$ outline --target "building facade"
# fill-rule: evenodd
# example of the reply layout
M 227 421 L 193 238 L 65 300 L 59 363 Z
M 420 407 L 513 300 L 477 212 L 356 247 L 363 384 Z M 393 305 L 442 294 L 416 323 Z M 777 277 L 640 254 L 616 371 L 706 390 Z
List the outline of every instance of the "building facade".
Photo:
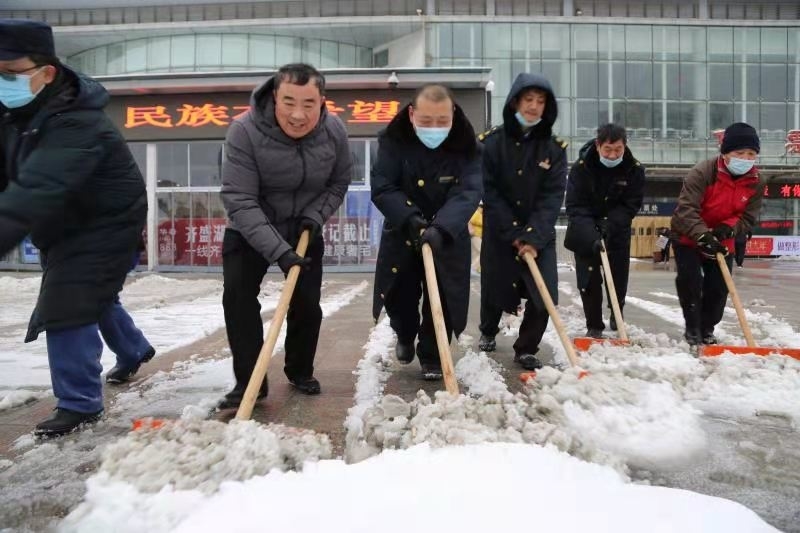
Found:
M 211 243 L 225 217 L 218 195 L 224 124 L 199 139 L 188 124 L 210 118 L 196 108 L 221 102 L 221 91 L 240 95 L 228 101 L 227 119 L 234 115 L 243 95 L 276 67 L 292 61 L 307 61 L 330 73 L 347 72 L 338 88 L 381 90 L 368 100 L 351 93 L 335 104 L 352 121 L 356 105 L 372 106 L 374 120 L 379 102 L 402 101 L 408 94 L 386 99 L 386 73 L 396 72 L 400 90 L 413 88 L 424 72 L 439 73 L 425 79 L 461 80 L 463 89 L 487 89 L 488 114 L 474 118 L 476 131 L 498 121 L 511 81 L 521 71 L 540 71 L 551 80 L 558 97 L 559 119 L 554 131 L 570 141 L 570 160 L 600 124 L 611 120 L 626 126 L 632 151 L 650 170 L 643 215 L 669 215 L 688 167 L 718 151 L 718 131 L 735 121 L 747 121 L 759 131 L 763 143 L 759 164 L 771 180 L 756 234 L 785 236 L 782 242 L 800 234 L 800 7 L 796 1 L 757 2 L 702 0 L 619 1 L 582 0 L 333 0 L 189 3 L 185 0 L 170 0 L 154 7 L 152 0 L 76 0 L 65 10 L 57 0 L 5 0 L 0 16 L 40 19 L 54 25 L 57 49 L 66 63 L 104 81 L 120 103 L 126 96 L 124 88 L 140 84 L 138 93 L 163 94 L 165 84 L 172 94 L 160 120 L 173 124 L 168 135 L 140 136 L 141 128 L 125 126 L 129 116 L 119 118 L 151 188 L 158 215 L 149 231 L 168 231 L 157 240 L 149 238 L 151 268 L 208 268 L 218 264 L 201 245 Z M 364 224 L 350 219 L 379 220 L 368 200 L 370 162 L 375 152 L 374 130 L 350 130 L 355 165 L 353 187 L 338 219 L 325 229 L 332 248 L 325 253 L 327 264 L 369 269 L 364 240 Z M 392 112 L 387 108 L 374 125 L 385 124 Z M 155 96 L 148 104 L 124 107 L 159 107 Z M 172 96 L 202 94 L 199 99 Z M 188 260 L 176 250 L 190 250 Z M 16 260 L 25 260 L 24 247 Z

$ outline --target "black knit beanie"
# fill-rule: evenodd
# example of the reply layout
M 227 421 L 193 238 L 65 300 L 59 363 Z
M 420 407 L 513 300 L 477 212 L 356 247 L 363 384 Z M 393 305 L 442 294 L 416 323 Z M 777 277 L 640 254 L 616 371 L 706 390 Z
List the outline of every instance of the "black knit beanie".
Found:
M 731 125 L 725 129 L 720 149 L 722 155 L 735 150 L 746 149 L 752 149 L 759 153 L 760 151 L 760 142 L 756 130 L 751 126 L 743 122 L 739 122 Z

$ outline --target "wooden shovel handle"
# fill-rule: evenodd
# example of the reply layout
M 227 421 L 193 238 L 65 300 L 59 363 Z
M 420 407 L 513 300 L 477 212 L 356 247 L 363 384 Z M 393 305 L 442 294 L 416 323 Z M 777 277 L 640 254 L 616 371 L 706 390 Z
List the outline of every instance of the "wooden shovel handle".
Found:
M 600 252 L 601 262 L 602 262 L 603 272 L 613 313 L 617 323 L 617 328 L 620 340 L 628 341 L 626 326 L 624 322 L 618 300 L 614 282 L 606 250 L 606 245 L 603 240 L 603 247 Z
M 250 419 L 259 392 L 267 372 L 268 368 L 280 331 L 287 314 L 290 303 L 301 269 L 301 265 L 294 265 L 290 269 L 284 284 L 279 300 L 271 321 L 268 331 L 238 410 L 235 417 L 238 420 L 246 420 Z M 300 256 L 304 258 L 309 242 L 309 230 L 304 230 L 301 235 L 295 252 Z
M 738 319 L 748 347 L 755 347 L 756 345 L 747 321 L 742 304 L 734 283 L 725 258 L 722 253 L 717 253 L 716 258 L 722 275 L 729 292 L 737 314 Z
M 432 250 L 428 243 L 422 243 L 422 254 L 428 293 L 439 355 L 446 389 L 450 394 L 459 395 L 459 390 L 455 374 L 442 308 Z
M 529 268 L 541 297 L 559 336 L 571 366 L 576 367 L 578 366 L 577 356 L 573 345 L 567 336 L 566 331 L 545 283 L 534 258 L 531 254 L 526 252 L 523 257 Z

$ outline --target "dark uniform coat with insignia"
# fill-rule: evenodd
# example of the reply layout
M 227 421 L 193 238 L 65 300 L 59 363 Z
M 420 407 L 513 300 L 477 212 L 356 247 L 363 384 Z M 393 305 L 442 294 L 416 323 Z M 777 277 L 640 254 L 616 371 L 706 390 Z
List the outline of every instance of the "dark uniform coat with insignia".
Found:
M 504 124 L 478 136 L 484 145 L 484 229 L 481 255 L 482 283 L 488 283 L 491 289 L 486 292 L 492 305 L 507 312 L 517 312 L 522 288 L 539 309 L 544 307 L 526 263 L 519 259 L 512 244 L 516 239 L 531 245 L 538 250 L 537 262 L 553 300 L 557 303 L 557 273 L 555 249 L 555 225 L 564 197 L 567 169 L 566 142 L 552 136 L 552 126 L 557 117 L 557 105 L 550 83 L 540 75 L 524 73 L 517 77 L 508 96 L 503 112 Z M 543 90 L 548 96 L 542 121 L 525 133 L 516 119 L 513 101 L 523 90 L 532 88 Z
M 373 314 L 376 321 L 398 277 L 412 271 L 420 273 L 421 254 L 408 235 L 406 224 L 412 215 L 419 215 L 442 232 L 445 238 L 443 250 L 433 250 L 439 285 L 443 293 L 441 298 L 453 330 L 458 336 L 466 326 L 469 297 L 471 244 L 467 224 L 481 200 L 481 145 L 476 141 L 474 131 L 462 109 L 456 104 L 452 127 L 446 140 L 436 149 L 430 150 L 418 140 L 409 117 L 409 105 L 402 109 L 379 136 L 379 149 L 371 174 L 371 199 L 385 217 L 376 268 Z

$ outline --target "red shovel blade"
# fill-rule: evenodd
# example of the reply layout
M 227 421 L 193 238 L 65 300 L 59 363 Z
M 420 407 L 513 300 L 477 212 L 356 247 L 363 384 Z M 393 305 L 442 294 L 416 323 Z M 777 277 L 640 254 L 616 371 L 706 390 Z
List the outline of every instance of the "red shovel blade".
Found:
M 631 341 L 614 338 L 606 338 L 600 339 L 589 337 L 578 337 L 573 339 L 573 343 L 577 350 L 582 351 L 588 351 L 592 345 L 599 344 L 608 344 L 614 346 L 629 346 Z
M 525 372 L 520 373 L 519 378 L 523 383 L 528 383 L 536 379 L 536 371 L 531 371 Z M 589 375 L 588 371 L 580 369 L 578 379 L 582 379 Z
M 735 355 L 755 355 L 759 356 L 782 355 L 800 360 L 800 349 L 775 347 L 756 347 L 738 346 L 716 345 L 704 345 L 698 350 L 701 356 L 709 357 L 718 356 L 728 353 Z

